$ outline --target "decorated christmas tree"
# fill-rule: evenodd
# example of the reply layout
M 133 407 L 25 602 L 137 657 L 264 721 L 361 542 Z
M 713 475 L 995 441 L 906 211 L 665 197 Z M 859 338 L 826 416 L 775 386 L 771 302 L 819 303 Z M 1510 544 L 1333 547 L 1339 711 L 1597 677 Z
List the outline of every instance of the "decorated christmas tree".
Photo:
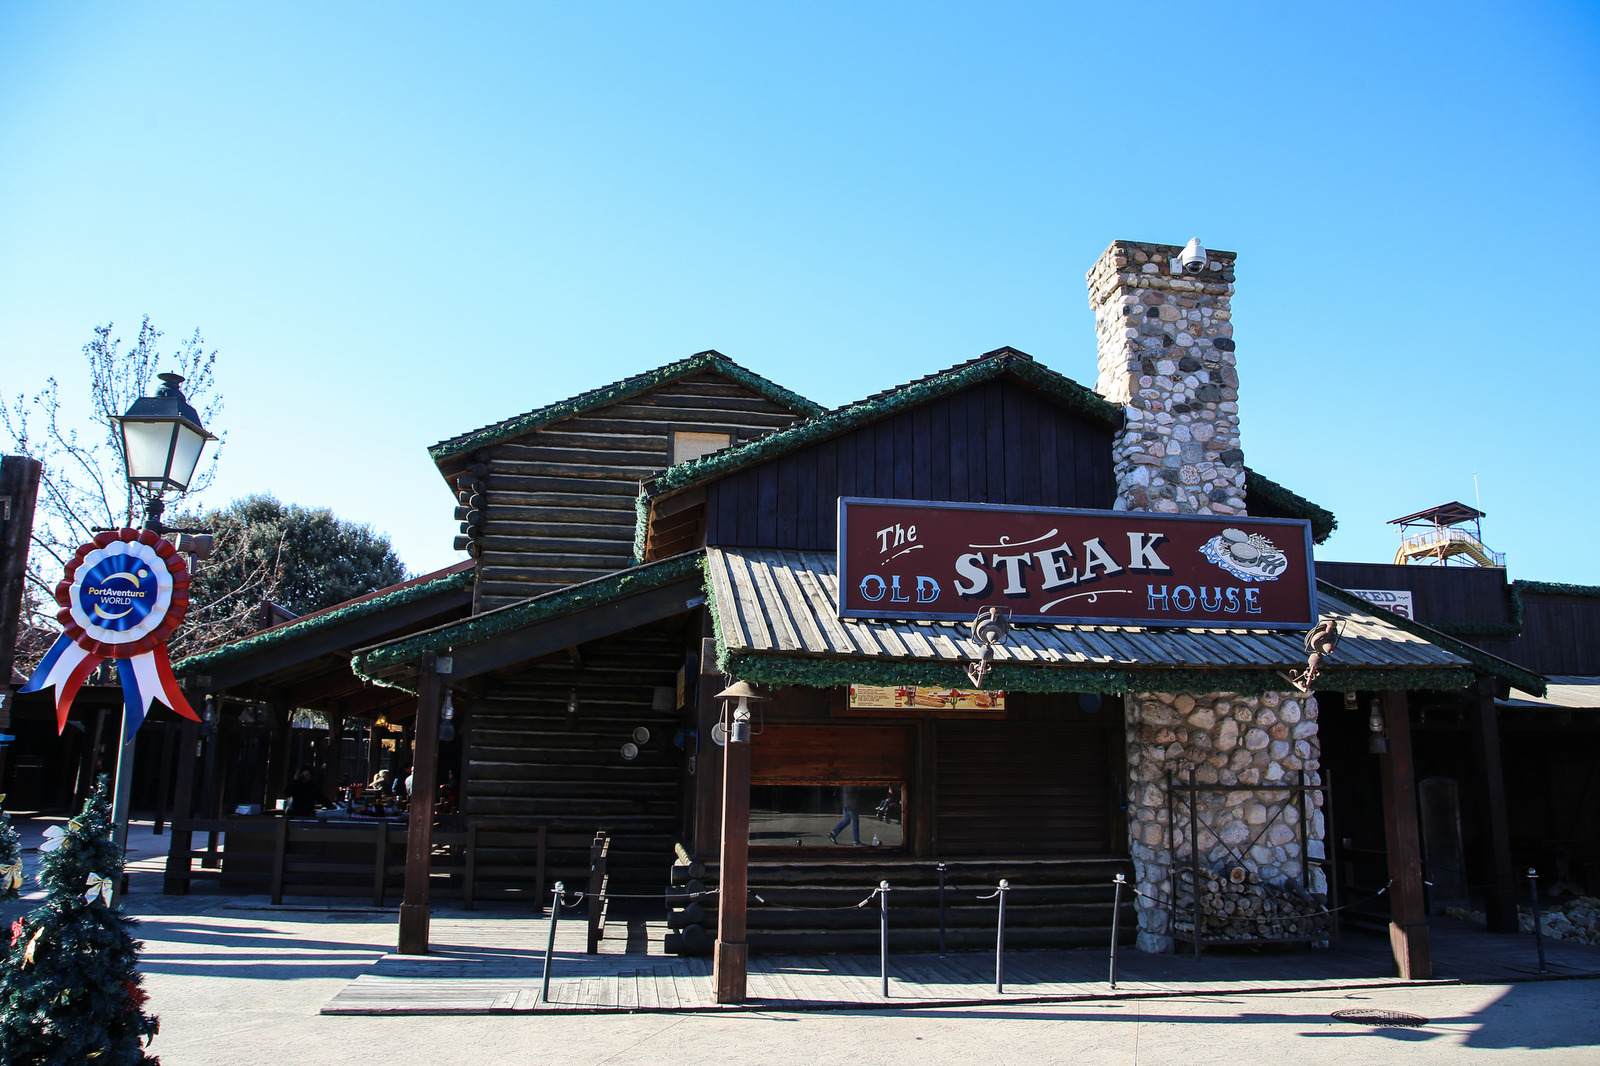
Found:
M 0 807 L 0 903 L 19 898 L 23 880 L 19 835 L 12 825 L 8 814 Z M 0 793 L 0 805 L 4 800 L 4 795 Z
M 123 855 L 111 840 L 111 823 L 104 776 L 81 813 L 63 828 L 51 826 L 42 845 L 38 881 L 48 891 L 44 904 L 12 925 L 9 951 L 0 966 L 0 1061 L 10 1066 L 122 1066 L 158 1063 L 142 1047 L 158 1030 L 158 1020 L 141 1009 L 146 997 L 136 967 L 140 945 L 131 934 L 136 922 L 111 905 L 112 887 L 122 874 Z

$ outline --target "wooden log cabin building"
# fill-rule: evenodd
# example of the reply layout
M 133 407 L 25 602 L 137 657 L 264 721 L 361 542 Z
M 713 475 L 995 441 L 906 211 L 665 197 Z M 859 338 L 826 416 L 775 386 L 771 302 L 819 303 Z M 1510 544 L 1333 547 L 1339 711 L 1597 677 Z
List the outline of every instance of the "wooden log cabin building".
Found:
M 710 351 L 442 442 L 430 452 L 458 500 L 469 562 L 314 618 L 291 621 L 178 666 L 218 706 L 315 707 L 335 721 L 412 719 L 419 769 L 410 825 L 401 950 L 426 950 L 427 897 L 460 888 L 437 841 L 468 826 L 507 843 L 479 869 L 515 869 L 519 834 L 607 834 L 611 892 L 649 894 L 692 879 L 724 891 L 676 902 L 674 949 L 716 952 L 723 994 L 737 999 L 744 951 L 856 949 L 877 943 L 871 914 L 842 908 L 883 878 L 895 885 L 896 944 L 910 949 L 936 942 L 939 864 L 953 887 L 948 936 L 956 947 L 992 942 L 992 911 L 970 890 L 1012 880 L 1011 943 L 1016 947 L 1103 944 L 1111 920 L 1111 878 L 1122 872 L 1144 895 L 1125 899 L 1125 929 L 1145 950 L 1183 949 L 1217 929 L 1215 885 L 1243 885 L 1230 907 L 1310 912 L 1342 901 L 1336 839 L 1372 840 L 1391 891 L 1371 905 L 1389 925 L 1401 973 L 1429 970 L 1407 707 L 1420 692 L 1490 716 L 1511 685 L 1542 695 L 1541 676 L 1313 580 L 1309 546 L 1332 533 L 1334 516 L 1243 464 L 1231 309 L 1233 254 L 1118 240 L 1089 273 L 1100 344 L 1096 387 L 1087 388 L 1008 347 L 830 411 Z M 1111 523 L 1115 536 L 1036 555 L 929 557 L 931 587 L 846 569 L 842 508 L 871 519 L 870 506 L 902 506 L 925 527 L 999 530 L 998 521 Z M 1250 567 L 1255 543 L 1279 546 L 1293 579 L 1240 584 L 1243 596 L 1144 579 L 1167 550 L 1123 522 L 1159 519 L 1175 542 L 1199 529 Z M 1118 574 L 1139 579 L 1132 616 L 1032 615 L 1019 594 Z M 980 687 L 965 672 L 980 650 L 966 623 L 981 607 L 1020 605 Z M 1306 629 L 1321 619 L 1340 627 L 1310 695 L 1285 678 L 1307 669 Z M 1324 924 L 1291 920 L 1242 926 L 1248 934 L 1318 942 L 1332 935 Z M 459 814 L 433 822 L 422 799 L 449 773 L 459 776 Z M 1252 624 L 1250 603 L 1298 595 L 1298 620 Z M 1340 786 L 1384 801 L 1348 809 L 1375 825 L 1340 825 Z M 755 688 L 747 734 L 725 687 L 738 680 Z M 522 872 L 499 888 L 537 902 L 550 888 Z M 175 837 L 173 872 L 190 870 L 190 841 Z M 846 791 L 857 812 L 861 846 L 840 807 Z M 434 743 L 447 705 L 452 741 Z M 1503 846 L 1492 863 L 1511 892 Z

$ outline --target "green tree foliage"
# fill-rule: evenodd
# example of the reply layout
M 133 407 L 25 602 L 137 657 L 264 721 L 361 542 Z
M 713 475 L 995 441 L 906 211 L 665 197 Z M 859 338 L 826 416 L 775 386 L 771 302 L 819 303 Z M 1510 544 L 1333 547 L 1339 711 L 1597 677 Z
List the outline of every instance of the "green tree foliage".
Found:
M 0 808 L 0 903 L 19 898 L 21 883 L 21 856 L 19 835 L 12 824 L 8 813 Z M 0 794 L 0 802 L 4 801 L 4 796 Z
M 405 569 L 386 536 L 368 527 L 337 518 L 328 508 L 313 509 L 282 503 L 270 495 L 253 495 L 202 515 L 172 521 L 176 525 L 194 525 L 212 530 L 217 539 L 216 557 L 195 567 L 191 589 L 191 611 L 202 628 L 207 615 L 225 614 L 241 588 L 255 590 L 251 606 L 266 597 L 297 615 L 319 610 L 406 579 Z
M 80 815 L 69 822 L 58 846 L 42 855 L 38 879 L 47 892 L 45 903 L 13 925 L 10 948 L 0 965 L 0 1061 L 12 1066 L 132 1066 L 158 1063 L 143 1048 L 158 1031 L 158 1020 L 142 1010 L 146 996 L 136 966 L 141 945 L 131 934 L 137 922 L 106 902 L 98 887 L 121 877 L 124 855 L 111 841 L 110 811 L 104 775 Z

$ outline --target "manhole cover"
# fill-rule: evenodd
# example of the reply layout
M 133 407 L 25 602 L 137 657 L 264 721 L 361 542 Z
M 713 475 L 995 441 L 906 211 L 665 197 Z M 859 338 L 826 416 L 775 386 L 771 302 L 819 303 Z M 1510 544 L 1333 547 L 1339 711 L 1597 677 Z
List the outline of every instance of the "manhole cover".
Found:
M 1429 1019 L 1412 1014 L 1397 1011 L 1367 1008 L 1352 1008 L 1333 1012 L 1332 1017 L 1342 1020 L 1377 1026 L 1393 1026 L 1416 1027 L 1426 1025 Z

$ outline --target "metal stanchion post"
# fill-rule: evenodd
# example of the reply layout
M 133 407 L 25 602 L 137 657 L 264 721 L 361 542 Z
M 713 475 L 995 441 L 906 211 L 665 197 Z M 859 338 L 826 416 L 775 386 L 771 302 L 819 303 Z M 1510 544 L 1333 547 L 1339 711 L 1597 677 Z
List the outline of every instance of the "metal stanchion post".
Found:
M 1530 885 L 1532 901 L 1533 933 L 1538 956 L 1539 973 L 1546 973 L 1546 963 L 1542 940 L 1540 903 L 1536 868 L 1528 868 L 1527 875 Z
M 1120 902 L 1123 888 L 1126 883 L 1125 875 L 1118 873 L 1114 879 L 1114 904 L 1112 917 L 1109 971 L 1109 983 L 1112 990 L 1116 990 L 1116 972 L 1119 928 Z
M 556 938 L 557 925 L 564 895 L 564 882 L 557 881 L 553 890 L 553 898 L 550 915 L 547 945 L 544 961 L 541 989 L 541 1002 L 548 1003 L 552 959 Z
M 886 999 L 889 995 L 888 956 L 888 896 L 890 889 L 889 883 L 885 880 L 880 882 L 878 890 L 880 897 L 880 954 L 881 976 L 881 993 Z
M 997 996 L 1003 994 L 1004 984 L 1004 949 L 1006 896 L 1010 886 L 1007 879 L 1000 879 L 997 892 L 998 899 L 995 971 L 995 992 Z
M 946 863 L 940 862 L 937 866 L 939 877 L 938 915 L 939 923 L 939 957 L 944 958 L 946 954 Z

